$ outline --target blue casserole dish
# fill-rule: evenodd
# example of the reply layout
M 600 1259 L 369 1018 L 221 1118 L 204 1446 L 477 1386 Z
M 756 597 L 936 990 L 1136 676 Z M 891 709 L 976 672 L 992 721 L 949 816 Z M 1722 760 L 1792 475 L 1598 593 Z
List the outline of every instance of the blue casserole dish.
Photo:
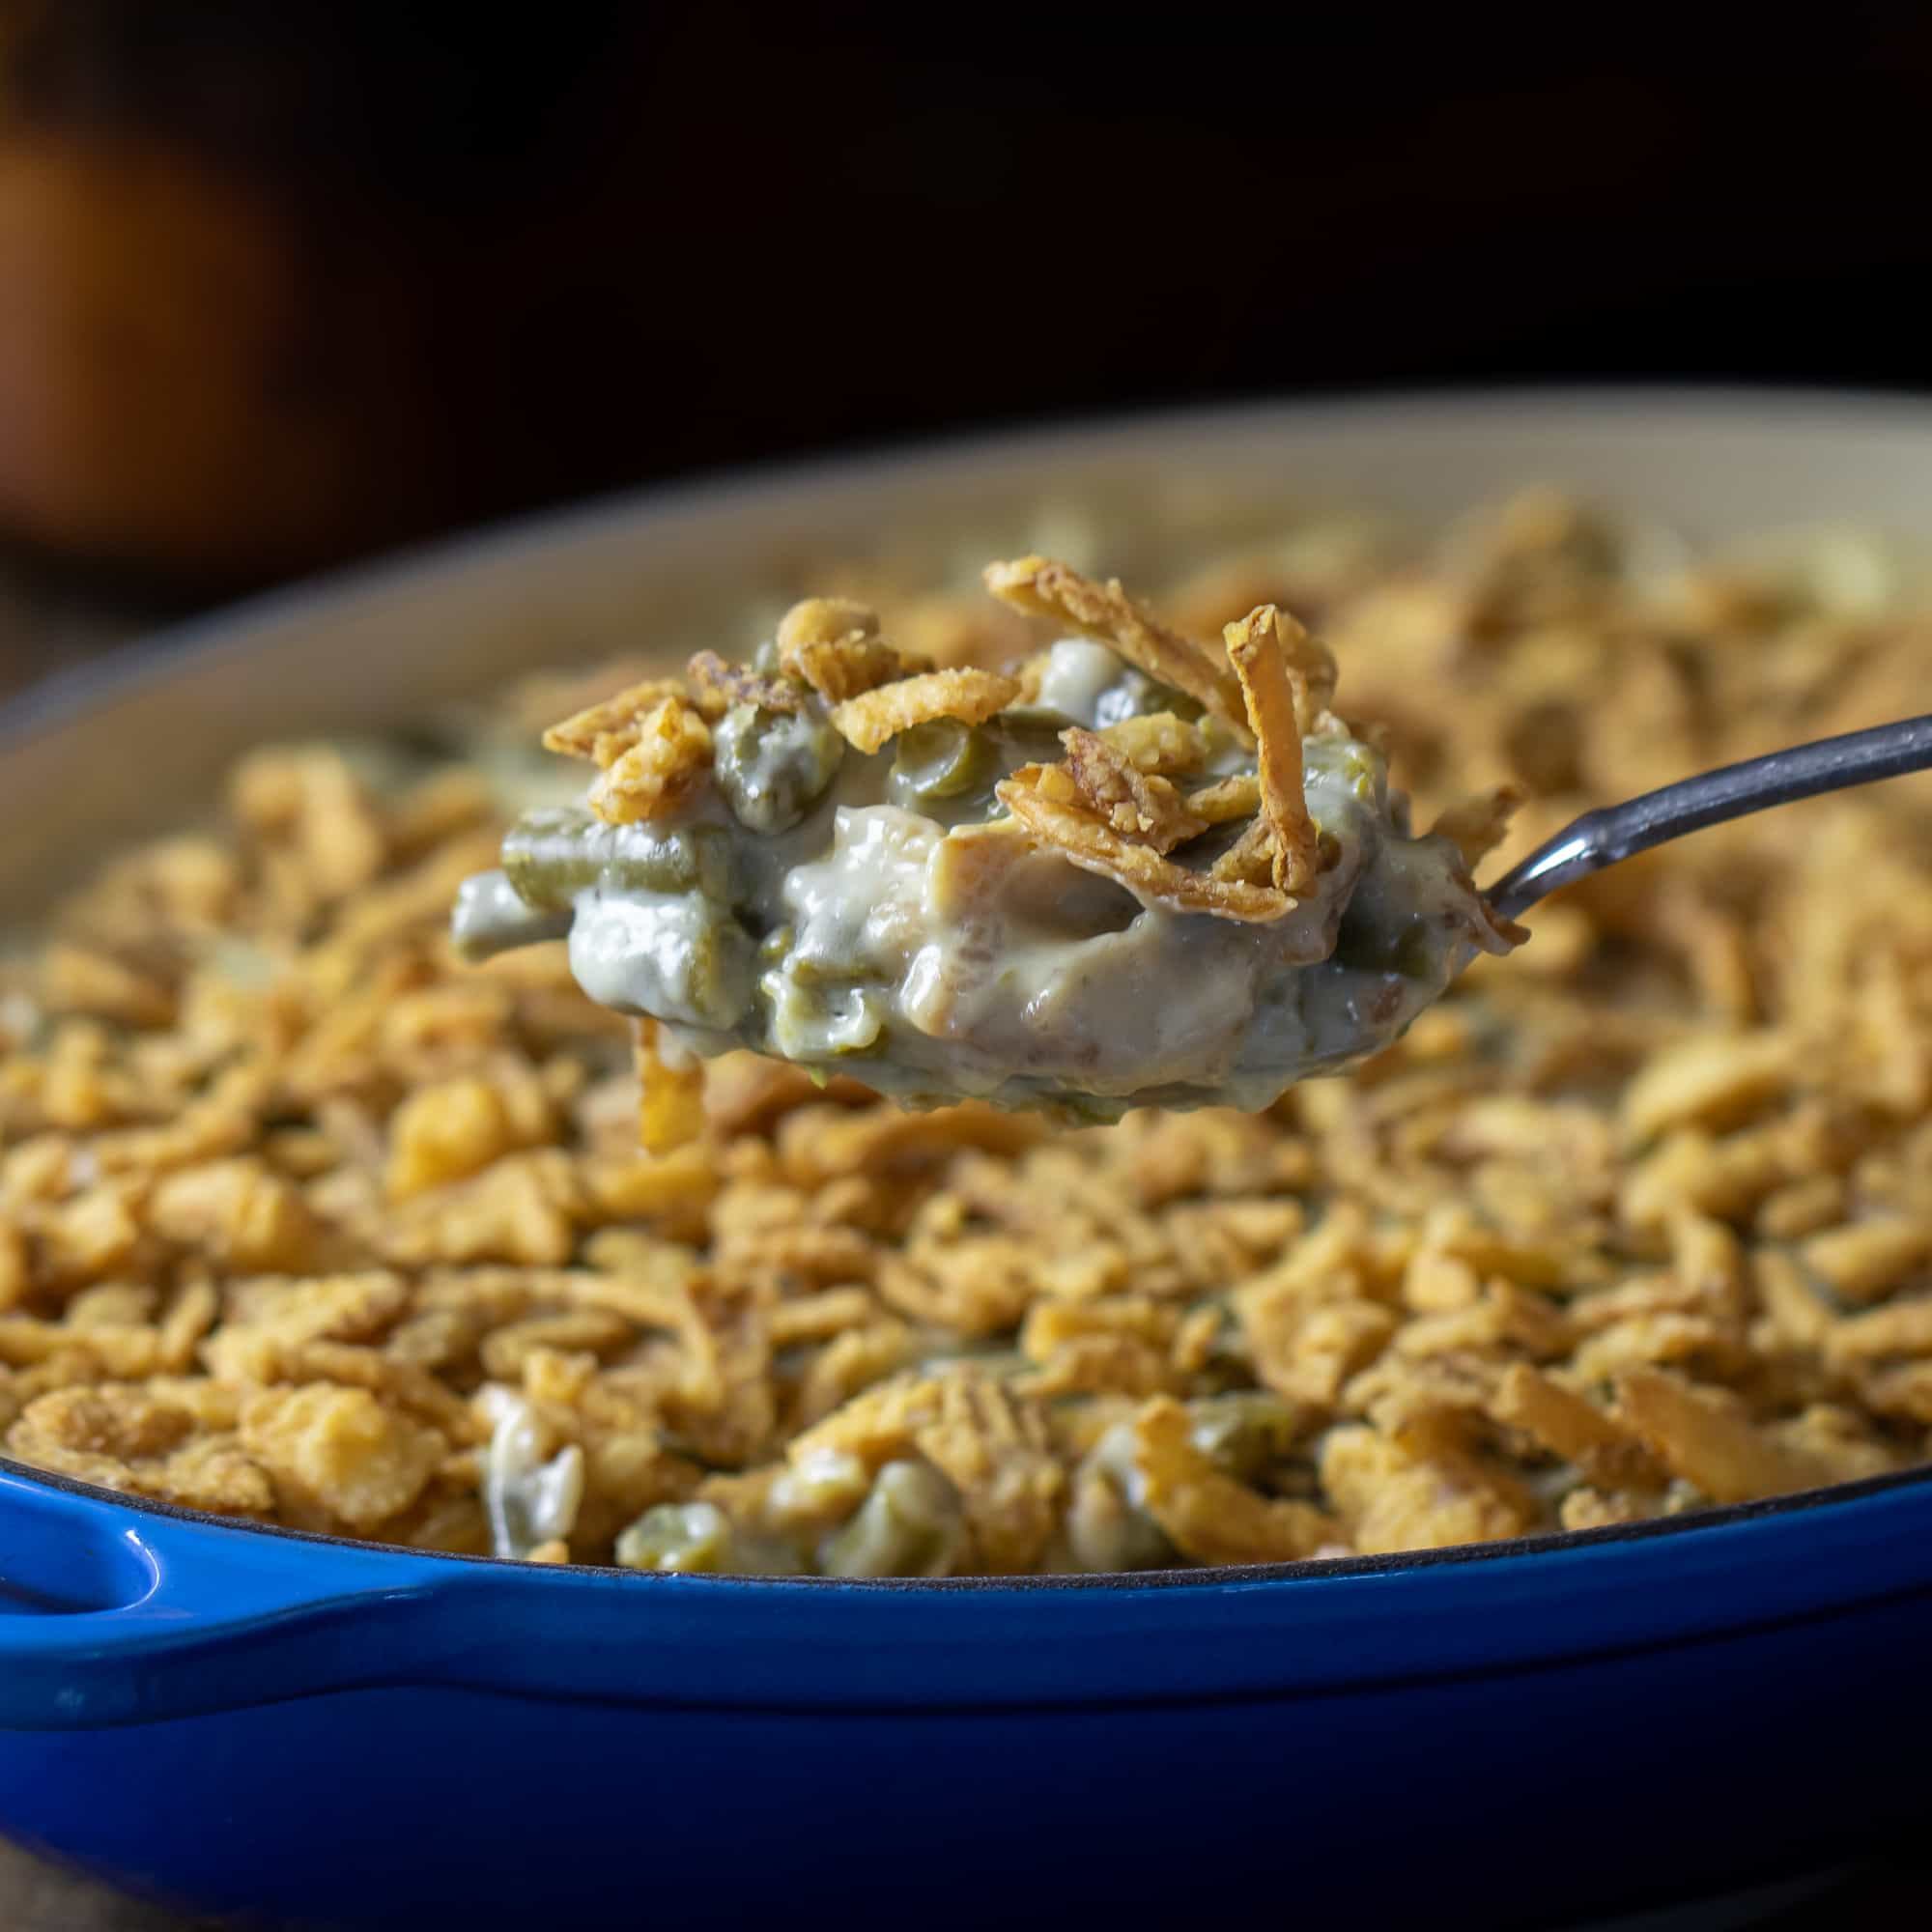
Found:
M 1397 1559 L 1110 1578 L 877 1584 L 647 1576 L 426 1555 L 220 1521 L 0 1464 L 0 1829 L 133 1890 L 242 1921 L 345 1926 L 599 1924 L 692 1914 L 734 1923 L 821 1908 L 850 1924 L 941 1925 L 1110 1913 L 1128 1922 L 1262 1909 L 1314 1922 L 1541 1925 L 1824 1865 L 1922 1815 L 1932 1601 L 1932 1476 L 1913 1475 L 1617 1531 Z M 1833 517 L 1886 527 L 1932 476 L 1932 412 L 1874 401 L 1521 396 L 1290 408 L 1034 438 L 935 458 L 896 458 L 606 509 L 269 605 L 42 696 L 13 719 L 0 796 L 17 826 L 60 794 L 62 820 L 0 860 L 0 885 L 15 912 L 84 845 L 150 820 L 158 788 L 183 797 L 254 737 L 378 724 L 530 661 L 615 646 L 645 615 L 675 630 L 754 588 L 761 560 L 858 540 L 871 526 L 1001 531 L 1018 505 L 1063 497 L 1159 523 L 1166 485 L 1201 474 L 1311 482 L 1435 517 L 1524 477 L 1554 476 L 1703 531 Z M 101 776 L 71 811 L 54 781 L 79 766 Z
M 867 1585 L 654 1577 L 405 1553 L 231 1525 L 13 1471 L 0 1472 L 0 1819 L 10 1833 L 123 1886 L 203 1910 L 326 1926 L 605 1924 L 688 1915 L 737 1925 L 824 1903 L 845 1923 L 962 1925 L 1108 1912 L 1132 1924 L 1265 1908 L 1316 1923 L 1522 1926 L 1828 1863 L 1923 1812 L 1922 1738 L 1932 1696 L 1919 1658 L 1932 1616 L 1932 1482 L 1901 1479 L 1662 1526 L 1422 1558 L 1070 1582 Z

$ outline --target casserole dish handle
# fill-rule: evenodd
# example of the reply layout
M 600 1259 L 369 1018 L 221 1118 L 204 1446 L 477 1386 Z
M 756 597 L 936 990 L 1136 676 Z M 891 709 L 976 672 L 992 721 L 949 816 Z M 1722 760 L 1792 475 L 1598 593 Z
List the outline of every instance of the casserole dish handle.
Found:
M 0 1728 L 51 1729 L 92 1728 L 193 1715 L 406 1677 L 423 1662 L 435 1573 L 427 1557 L 198 1520 L 183 1513 L 127 1505 L 0 1463 Z

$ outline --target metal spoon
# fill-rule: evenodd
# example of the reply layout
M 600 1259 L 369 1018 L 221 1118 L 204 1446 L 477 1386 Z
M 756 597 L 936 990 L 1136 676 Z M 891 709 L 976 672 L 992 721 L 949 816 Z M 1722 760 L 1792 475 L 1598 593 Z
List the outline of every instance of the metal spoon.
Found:
M 1796 800 L 1932 767 L 1932 716 L 1921 716 L 1776 752 L 1678 781 L 1624 803 L 1588 811 L 1532 852 L 1485 893 L 1490 904 L 1503 917 L 1515 919 L 1557 889 L 1648 849 L 1697 830 Z

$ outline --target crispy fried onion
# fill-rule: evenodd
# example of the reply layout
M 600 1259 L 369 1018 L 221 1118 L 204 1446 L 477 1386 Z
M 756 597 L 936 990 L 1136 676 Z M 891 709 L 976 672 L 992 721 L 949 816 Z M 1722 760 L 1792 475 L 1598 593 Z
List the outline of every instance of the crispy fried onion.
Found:
M 636 683 L 543 730 L 541 742 L 545 749 L 563 755 L 590 759 L 606 770 L 639 740 L 644 718 L 667 698 L 683 696 L 683 687 L 674 679 L 654 678 Z
M 600 774 L 589 789 L 586 801 L 594 814 L 607 823 L 623 824 L 664 815 L 677 809 L 692 795 L 712 766 L 712 742 L 709 729 L 697 710 L 678 696 L 666 696 L 638 721 L 633 741 Z
M 1300 732 L 1304 737 L 1335 728 L 1339 723 L 1329 710 L 1337 689 L 1338 673 L 1337 662 L 1326 644 L 1312 635 L 1293 614 L 1270 605 L 1256 609 L 1275 609 L 1278 633 L 1288 666 L 1296 676 L 1296 715 Z
M 1430 829 L 1431 836 L 1445 836 L 1460 851 L 1465 864 L 1472 867 L 1503 841 L 1514 814 L 1527 796 L 1520 785 L 1506 781 L 1488 790 L 1463 798 L 1444 810 Z
M 1143 772 L 1127 753 L 1098 734 L 1076 726 L 1060 733 L 1068 753 L 1065 768 L 1087 806 L 1115 832 L 1163 854 L 1207 829 L 1208 821 L 1189 810 L 1171 780 Z
M 634 1061 L 639 1083 L 639 1141 L 646 1153 L 667 1153 L 698 1138 L 704 1127 L 704 1064 L 694 1055 L 678 1055 L 674 1062 L 664 1056 L 662 1028 L 657 1020 L 642 1016 L 635 1021 Z
M 695 691 L 725 707 L 746 702 L 772 713 L 796 714 L 803 708 L 805 688 L 789 677 L 764 675 L 744 665 L 729 664 L 714 651 L 702 650 L 688 660 L 687 674 Z
M 1253 773 L 1242 773 L 1216 781 L 1190 792 L 1185 800 L 1188 810 L 1209 826 L 1226 824 L 1255 817 L 1260 810 L 1261 798 L 1259 776 Z
M 1179 1550 L 1203 1564 L 1251 1564 L 1303 1560 L 1340 1540 L 1337 1521 L 1313 1505 L 1299 1500 L 1265 1496 L 1224 1473 L 1192 1442 L 1190 1416 L 1181 1404 L 1164 1395 L 1147 1402 L 1134 1420 L 1133 1462 L 1145 1489 L 1147 1509 Z
M 1141 772 L 1164 778 L 1186 777 L 1198 771 L 1210 755 L 1210 743 L 1200 727 L 1168 711 L 1131 716 L 1100 729 L 1098 736 L 1132 761 Z
M 881 637 L 878 615 L 867 606 L 845 598 L 810 598 L 794 605 L 780 622 L 776 639 L 781 665 L 786 674 L 802 680 L 828 702 L 836 705 L 880 686 L 932 668 L 930 661 L 903 653 Z
M 987 565 L 982 578 L 989 591 L 1019 610 L 1058 621 L 1077 633 L 1107 644 L 1121 657 L 1154 679 L 1187 695 L 1245 736 L 1244 714 L 1240 688 L 1221 653 L 1164 627 L 1115 580 L 1102 583 L 1080 575 L 1065 564 L 1035 555 Z
M 1286 626 L 1276 606 L 1261 605 L 1245 618 L 1226 626 L 1224 634 L 1228 654 L 1243 693 L 1247 715 L 1257 738 L 1261 815 L 1272 838 L 1272 882 L 1282 893 L 1305 894 L 1315 880 L 1318 865 L 1318 834 L 1304 801 L 1301 715 L 1312 704 L 1306 672 L 1291 660 L 1286 632 L 1301 630 L 1291 618 Z
M 1146 844 L 1124 837 L 1095 815 L 1077 792 L 1071 800 L 1054 795 L 1069 782 L 1065 768 L 1030 765 L 1019 768 L 996 787 L 997 797 L 1034 838 L 1062 852 L 1072 864 L 1116 881 L 1144 901 L 1182 912 L 1207 914 L 1238 923 L 1264 923 L 1280 918 L 1293 908 L 1294 900 L 1275 887 L 1191 871 Z
M 1277 846 L 1272 830 L 1264 818 L 1257 815 L 1244 829 L 1238 838 L 1216 859 L 1210 868 L 1210 874 L 1217 879 L 1238 881 L 1259 885 L 1273 885 Z
M 945 718 L 975 725 L 996 715 L 1018 696 L 1018 684 L 1010 677 L 978 668 L 957 668 L 923 673 L 867 691 L 835 706 L 830 715 L 833 725 L 855 748 L 867 754 L 878 751 L 893 737 L 920 724 Z

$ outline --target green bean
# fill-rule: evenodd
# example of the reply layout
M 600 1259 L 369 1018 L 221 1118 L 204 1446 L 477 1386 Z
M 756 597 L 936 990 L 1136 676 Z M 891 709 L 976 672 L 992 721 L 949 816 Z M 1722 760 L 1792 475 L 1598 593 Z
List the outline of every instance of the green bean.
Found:
M 888 800 L 907 810 L 920 810 L 932 801 L 951 798 L 990 785 L 999 776 L 997 752 L 989 733 L 954 720 L 938 720 L 914 725 L 896 738 L 895 761 L 888 779 Z
M 614 1551 L 618 1565 L 639 1571 L 744 1575 L 796 1574 L 796 1562 L 770 1541 L 741 1534 L 724 1512 L 713 1503 L 699 1502 L 660 1504 L 646 1511 L 619 1535 Z
M 1225 1472 L 1250 1484 L 1257 1481 L 1268 1468 L 1291 1455 L 1301 1431 L 1301 1418 L 1294 1407 L 1269 1392 L 1248 1391 L 1199 1400 L 1189 1405 L 1192 1444 Z
M 1364 805 L 1378 807 L 1386 770 L 1378 754 L 1369 746 L 1352 739 L 1315 738 L 1304 741 L 1305 782 L 1311 784 L 1339 780 L 1352 797 Z
M 984 816 L 992 806 L 994 785 L 1014 769 L 1030 762 L 1056 762 L 1065 754 L 1057 734 L 1065 722 L 1051 713 L 1009 714 L 979 726 L 952 720 L 938 720 L 913 726 L 896 739 L 895 761 L 887 781 L 887 802 L 943 822 L 963 822 Z
M 825 718 L 810 708 L 789 716 L 744 703 L 732 707 L 714 729 L 714 780 L 734 814 L 747 829 L 770 836 L 797 825 L 831 783 L 842 760 L 844 742 Z
M 1131 667 L 1123 667 L 1120 675 L 1099 693 L 1093 712 L 1096 728 L 1104 728 L 1132 717 L 1151 715 L 1166 711 L 1190 721 L 1201 716 L 1201 706 L 1179 690 L 1161 682 Z
M 1074 1473 L 1065 1525 L 1068 1551 L 1078 1568 L 1097 1574 L 1162 1567 L 1176 1560 L 1176 1552 L 1165 1532 L 1145 1507 L 1145 1487 L 1134 1461 L 1135 1435 L 1132 1424 L 1120 1424 L 1107 1431 Z
M 462 957 L 478 962 L 504 951 L 567 935 L 571 921 L 570 910 L 554 911 L 532 908 L 516 890 L 501 870 L 475 874 L 462 883 L 452 916 L 452 936 Z M 230 950 L 238 960 L 245 956 L 245 950 L 238 945 Z M 241 980 L 239 968 L 228 977 Z
M 518 895 L 536 911 L 567 911 L 578 895 L 589 890 L 676 893 L 696 889 L 710 897 L 724 897 L 728 873 L 728 836 L 718 826 L 686 826 L 668 831 L 647 822 L 609 826 L 580 808 L 552 808 L 527 812 L 511 828 L 502 844 L 502 867 Z
M 1413 917 L 1380 923 L 1365 915 L 1358 901 L 1352 904 L 1341 923 L 1332 958 L 1337 965 L 1357 971 L 1393 974 L 1406 978 L 1428 980 L 1438 969 L 1440 952 L 1423 923 Z
M 703 1503 L 659 1505 L 647 1511 L 621 1533 L 614 1551 L 619 1565 L 637 1570 L 718 1573 L 727 1569 L 732 1537 L 730 1521 L 715 1504 Z
M 751 1001 L 754 980 L 754 943 L 727 909 L 698 894 L 686 896 L 701 913 L 699 923 L 687 931 L 685 941 L 687 961 L 682 1001 L 693 1022 L 723 1030 L 738 1024 Z M 676 1008 L 668 1002 L 661 1009 L 646 1003 L 643 1010 L 661 1010 L 664 1017 L 676 1017 Z
M 869 1493 L 850 1520 L 821 1546 L 818 1564 L 823 1574 L 847 1577 L 937 1577 L 952 1573 L 966 1552 L 966 1531 L 958 1494 L 945 1476 L 926 1463 L 908 1460 L 890 1463 L 880 1469 Z

